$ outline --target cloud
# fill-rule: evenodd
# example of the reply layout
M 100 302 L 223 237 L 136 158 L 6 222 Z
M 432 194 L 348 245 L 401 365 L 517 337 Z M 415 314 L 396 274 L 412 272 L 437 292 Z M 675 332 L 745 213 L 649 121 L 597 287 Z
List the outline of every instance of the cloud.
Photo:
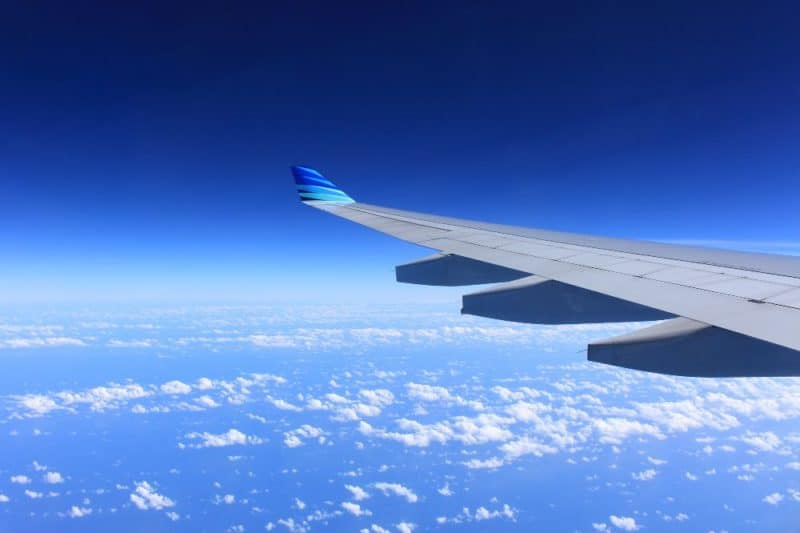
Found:
M 362 488 L 358 486 L 354 485 L 349 485 L 345 485 L 346 489 L 351 492 L 352 496 L 355 501 L 361 501 L 370 497 L 369 493 L 368 493 Z
M 75 506 L 73 504 L 68 513 L 69 518 L 80 518 L 88 516 L 92 514 L 92 510 L 91 508 Z
M 777 435 L 772 432 L 766 432 L 758 433 L 749 431 L 743 436 L 741 436 L 737 439 L 759 451 L 768 452 L 778 452 L 782 445 L 782 440 Z
M 150 348 L 154 345 L 154 341 L 151 339 L 129 340 L 112 339 L 107 342 L 107 346 L 113 348 Z
M 24 475 L 14 475 L 10 477 L 10 481 L 13 483 L 18 484 L 30 484 L 31 480 L 28 476 Z
M 23 492 L 28 497 L 32 499 L 39 499 L 43 497 L 43 493 L 27 489 Z
M 220 404 L 214 400 L 214 399 L 207 395 L 203 395 L 195 399 L 196 403 L 197 403 L 205 407 L 211 408 L 215 408 L 220 406 Z
M 398 533 L 411 533 L 417 528 L 416 524 L 408 522 L 401 522 L 395 525 L 397 529 Z
M 513 520 L 516 515 L 516 511 L 507 504 L 504 504 L 502 508 L 503 509 L 491 511 L 482 506 L 476 509 L 474 517 L 476 521 L 488 520 L 503 517 L 508 518 Z
M 359 395 L 368 403 L 377 407 L 384 408 L 392 404 L 395 400 L 394 394 L 390 391 L 386 389 L 379 389 L 369 390 L 365 389 L 359 391 Z
M 171 499 L 158 493 L 154 489 L 147 481 L 136 482 L 136 487 L 134 492 L 130 494 L 130 500 L 139 510 L 161 510 L 165 508 L 173 507 L 176 503 Z
M 195 383 L 194 387 L 199 390 L 209 390 L 214 388 L 214 382 L 210 379 L 206 377 L 201 377 Z
M 400 484 L 396 483 L 379 482 L 372 485 L 372 486 L 387 496 L 393 494 L 405 498 L 410 503 L 416 503 L 419 498 L 412 490 Z
M 268 401 L 273 404 L 276 408 L 288 411 L 299 412 L 303 409 L 282 399 L 268 398 Z
M 284 444 L 290 448 L 294 448 L 304 445 L 304 439 L 311 438 L 317 438 L 323 444 L 325 437 L 325 433 L 322 429 L 308 424 L 305 424 L 294 430 L 284 433 Z
M 78 346 L 86 346 L 86 344 L 82 339 L 67 337 L 35 337 L 33 338 L 17 338 L 0 340 L 0 349 L 6 348 L 11 349 L 23 349 L 49 347 Z
M 448 497 L 453 495 L 454 493 L 451 488 L 450 488 L 448 483 L 445 483 L 445 485 L 437 490 L 437 491 L 440 495 Z
M 454 396 L 445 388 L 440 386 L 436 386 L 414 383 L 406 383 L 409 398 L 430 402 L 442 401 L 445 402 L 452 402 L 456 401 L 461 402 L 461 398 Z
M 235 503 L 237 498 L 232 494 L 226 494 L 222 496 L 216 494 L 212 502 L 216 505 L 222 504 L 231 505 Z
M 160 389 L 162 393 L 174 395 L 187 394 L 192 391 L 192 387 L 189 385 L 178 380 L 172 380 L 161 385 Z
M 474 513 L 467 507 L 463 507 L 460 513 L 454 517 L 448 518 L 444 516 L 437 517 L 436 521 L 439 524 L 451 523 L 458 524 L 466 522 L 479 521 L 483 521 L 502 518 L 506 518 L 512 520 L 516 520 L 517 510 L 511 507 L 506 503 L 499 509 L 490 510 L 484 506 L 478 507 Z M 497 501 L 494 497 L 491 501 Z
M 763 498 L 762 501 L 770 505 L 775 506 L 779 504 L 780 502 L 784 500 L 784 496 L 779 492 L 775 492 L 768 495 Z
M 64 482 L 64 479 L 60 473 L 53 471 L 49 471 L 44 476 L 44 481 L 49 484 L 59 484 Z
M 618 516 L 614 515 L 610 515 L 609 520 L 613 526 L 626 531 L 633 531 L 638 530 L 640 526 L 636 522 L 636 520 L 632 517 Z
M 493 457 L 488 459 L 483 460 L 479 459 L 472 459 L 468 461 L 462 462 L 466 467 L 470 469 L 495 469 L 499 468 L 505 464 L 505 461 L 502 459 L 497 457 Z
M 654 425 L 624 418 L 610 418 L 595 420 L 594 428 L 598 435 L 600 442 L 612 444 L 620 444 L 626 439 L 632 436 L 650 436 L 657 439 L 665 439 L 663 433 Z
M 372 514 L 371 511 L 362 508 L 359 504 L 351 502 L 342 502 L 341 505 L 342 508 L 349 513 L 357 517 L 364 516 L 369 516 Z
M 237 445 L 256 445 L 265 442 L 260 437 L 247 435 L 239 430 L 233 428 L 224 433 L 216 434 L 205 432 L 200 433 L 196 432 L 187 434 L 186 437 L 190 439 L 197 439 L 201 442 L 189 446 L 198 448 L 215 447 L 223 447 Z
M 657 476 L 657 471 L 653 469 L 649 469 L 639 472 L 632 473 L 632 478 L 639 481 L 648 481 L 653 479 Z
M 504 444 L 499 449 L 505 453 L 506 458 L 513 460 L 526 455 L 533 455 L 537 457 L 541 457 L 546 454 L 556 453 L 558 451 L 555 447 L 545 444 L 527 436 Z
M 507 440 L 514 435 L 504 426 L 513 422 L 513 419 L 503 417 L 493 414 L 481 414 L 474 417 L 458 416 L 454 417 L 450 420 L 428 424 L 423 424 L 413 420 L 402 418 L 396 421 L 399 431 L 395 432 L 375 428 L 362 420 L 359 425 L 359 431 L 363 434 L 391 440 L 395 440 L 407 446 L 418 447 L 426 447 L 433 443 L 443 444 L 453 440 L 469 445 L 474 445 Z
M 56 403 L 53 399 L 44 395 L 33 394 L 29 395 L 19 396 L 16 398 L 20 406 L 27 411 L 27 416 L 41 416 L 54 410 L 63 408 Z

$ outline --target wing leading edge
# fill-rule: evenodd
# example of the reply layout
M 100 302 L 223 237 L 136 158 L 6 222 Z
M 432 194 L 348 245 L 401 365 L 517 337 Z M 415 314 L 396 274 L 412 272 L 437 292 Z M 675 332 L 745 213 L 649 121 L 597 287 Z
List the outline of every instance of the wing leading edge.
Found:
M 499 285 L 463 296 L 462 313 L 518 322 L 542 324 L 569 324 L 593 322 L 666 321 L 622 337 L 590 343 L 587 357 L 592 361 L 628 368 L 675 375 L 714 377 L 800 375 L 800 258 L 590 236 L 490 224 L 360 204 L 316 171 L 307 167 L 292 167 L 301 200 L 306 204 L 392 236 L 437 251 L 436 255 L 396 267 L 397 282 L 453 286 L 494 283 Z

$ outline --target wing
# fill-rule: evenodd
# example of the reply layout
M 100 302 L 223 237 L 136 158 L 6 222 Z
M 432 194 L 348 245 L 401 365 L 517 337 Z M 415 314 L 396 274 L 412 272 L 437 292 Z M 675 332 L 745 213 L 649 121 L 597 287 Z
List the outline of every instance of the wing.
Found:
M 608 238 L 490 224 L 379 207 L 355 201 L 316 171 L 305 167 L 291 167 L 303 203 L 411 243 L 438 251 L 433 255 L 395 268 L 398 282 L 448 286 L 496 283 L 492 288 L 464 295 L 461 313 L 534 324 L 569 324 L 599 322 L 663 321 L 633 333 L 589 344 L 588 357 L 590 361 L 667 374 L 712 377 L 800 375 L 800 257 L 760 254 Z

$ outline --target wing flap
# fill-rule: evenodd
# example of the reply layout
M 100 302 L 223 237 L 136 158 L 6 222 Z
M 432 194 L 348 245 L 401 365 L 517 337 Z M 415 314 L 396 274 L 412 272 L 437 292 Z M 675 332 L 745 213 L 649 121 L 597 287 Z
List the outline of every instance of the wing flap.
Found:
M 525 277 L 526 273 L 500 266 L 452 254 L 437 254 L 395 267 L 397 281 L 405 283 L 439 286 L 460 286 L 503 282 Z
M 800 374 L 800 352 L 717 327 L 684 318 L 675 318 L 632 333 L 590 344 L 588 350 L 588 360 L 620 367 L 666 374 L 697 377 L 743 377 L 766 376 L 792 376 Z
M 562 324 L 603 323 L 663 320 L 675 316 L 665 312 L 604 294 L 540 277 L 534 275 L 492 287 L 488 289 L 463 296 L 461 313 L 466 314 L 516 322 L 553 325 Z

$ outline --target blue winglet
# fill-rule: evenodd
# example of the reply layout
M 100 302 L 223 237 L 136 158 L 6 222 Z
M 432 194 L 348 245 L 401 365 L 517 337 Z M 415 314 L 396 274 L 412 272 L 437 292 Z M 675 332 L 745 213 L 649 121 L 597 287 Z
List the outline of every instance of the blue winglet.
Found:
M 308 167 L 298 166 L 292 166 L 291 169 L 301 201 L 306 202 L 324 201 L 328 202 L 345 203 L 352 203 L 355 201 L 343 191 L 317 171 Z

